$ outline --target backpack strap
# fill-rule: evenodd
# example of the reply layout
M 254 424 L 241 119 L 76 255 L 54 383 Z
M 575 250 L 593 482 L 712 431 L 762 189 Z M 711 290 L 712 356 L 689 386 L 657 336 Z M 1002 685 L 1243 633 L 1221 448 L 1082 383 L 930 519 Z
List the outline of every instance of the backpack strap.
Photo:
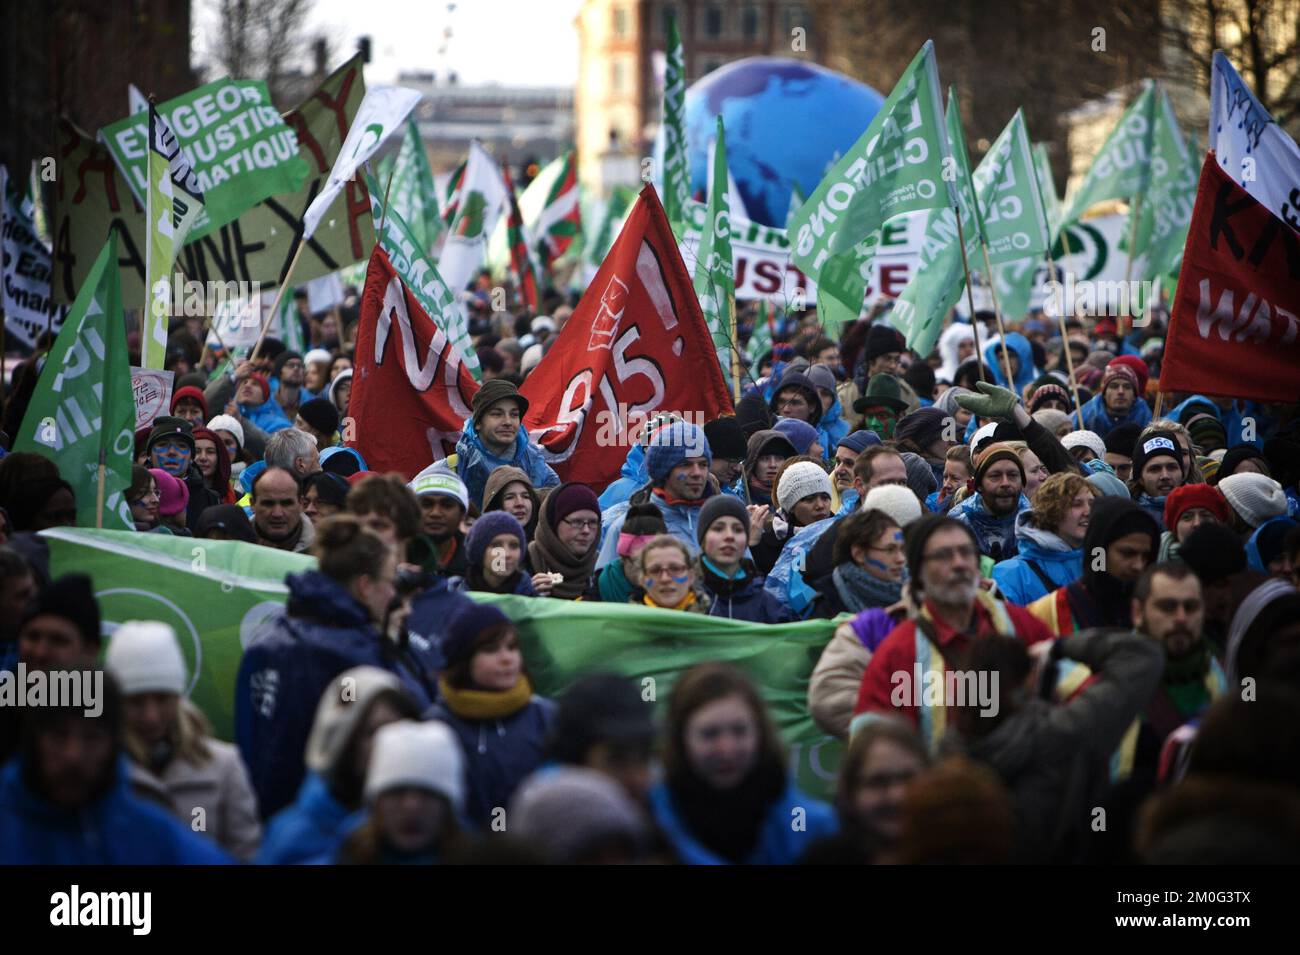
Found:
M 1049 594 L 1056 590 L 1058 585 L 1052 581 L 1040 565 L 1031 559 L 1026 559 L 1025 563 L 1029 568 L 1046 588 Z

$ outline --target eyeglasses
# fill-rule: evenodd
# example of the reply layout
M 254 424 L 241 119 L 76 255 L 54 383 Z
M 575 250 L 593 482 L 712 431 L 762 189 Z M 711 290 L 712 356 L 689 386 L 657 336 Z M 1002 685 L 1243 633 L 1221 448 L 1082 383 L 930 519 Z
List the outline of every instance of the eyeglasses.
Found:
M 660 577 L 666 574 L 673 577 L 685 576 L 689 568 L 683 564 L 674 564 L 666 566 L 656 566 L 647 568 L 645 572 L 646 576 L 651 577 Z
M 922 556 L 924 561 L 951 562 L 955 559 L 968 560 L 973 560 L 978 552 L 973 545 L 967 544 L 938 549 Z
M 561 522 L 578 531 L 589 530 L 593 530 L 599 527 L 599 519 L 577 519 L 565 518 Z
M 902 554 L 905 551 L 903 545 L 897 544 L 884 547 L 869 547 L 867 551 L 872 552 L 881 553 L 891 557 L 895 557 Z

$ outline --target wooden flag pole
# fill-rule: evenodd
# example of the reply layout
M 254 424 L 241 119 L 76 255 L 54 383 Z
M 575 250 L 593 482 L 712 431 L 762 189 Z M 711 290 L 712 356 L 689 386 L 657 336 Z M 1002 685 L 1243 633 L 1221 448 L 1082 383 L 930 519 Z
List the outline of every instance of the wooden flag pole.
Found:
M 985 380 L 985 371 L 979 334 L 978 324 L 975 313 L 971 283 L 971 277 L 964 242 L 964 233 L 961 222 L 960 209 L 954 208 L 957 223 L 959 244 L 961 252 L 963 269 L 965 276 L 968 305 L 972 329 L 974 335 L 975 349 L 980 380 Z
M 1062 291 L 1060 307 L 1057 311 L 1057 315 L 1071 388 L 1080 424 L 1082 425 L 1081 407 L 1073 360 L 1069 345 L 1068 335 L 1064 319 L 1064 291 Z M 1056 268 L 1049 248 L 1045 255 L 1049 268 L 1049 282 L 1056 282 Z
M 383 205 L 379 230 L 377 237 L 377 243 L 382 245 L 382 238 L 388 207 L 390 190 L 395 174 L 397 164 L 396 160 L 394 160 L 386 186 L 383 201 Z
M 103 529 L 103 513 L 105 494 L 106 468 L 105 463 L 105 453 L 102 445 L 100 449 L 98 468 L 96 517 L 96 529 Z
M 249 362 L 256 361 L 259 352 L 267 333 L 272 319 L 278 313 L 278 309 L 298 261 L 305 247 L 307 239 L 301 238 L 287 271 L 278 289 L 268 315 L 263 321 L 259 336 L 249 356 Z
M 736 338 L 737 332 L 736 313 L 733 301 L 730 311 L 729 322 L 729 331 L 731 359 L 731 373 L 734 394 L 733 399 L 738 404 L 741 396 L 740 371 L 740 357 Z
M 1006 341 L 1007 337 L 996 294 L 992 270 L 987 251 L 987 244 L 981 241 L 981 249 L 986 269 L 986 273 L 996 322 L 1000 337 L 1001 350 L 1006 368 L 1008 387 L 1014 392 L 1016 391 L 1014 377 L 1012 373 L 1010 358 Z M 1023 399 L 1022 395 L 1016 394 L 1017 399 Z
M 1163 398 L 1164 392 L 1159 390 L 1157 392 L 1152 418 L 1153 421 L 1159 418 L 1162 410 Z
M 1141 200 L 1141 194 L 1134 197 L 1130 215 L 1131 219 L 1126 260 L 1125 294 L 1129 303 L 1129 314 L 1121 317 L 1128 320 L 1121 323 L 1121 340 L 1132 330 L 1131 318 L 1132 296 L 1129 294 L 1133 261 L 1133 257 L 1138 221 L 1140 216 Z M 1123 330 L 1127 324 L 1127 331 Z

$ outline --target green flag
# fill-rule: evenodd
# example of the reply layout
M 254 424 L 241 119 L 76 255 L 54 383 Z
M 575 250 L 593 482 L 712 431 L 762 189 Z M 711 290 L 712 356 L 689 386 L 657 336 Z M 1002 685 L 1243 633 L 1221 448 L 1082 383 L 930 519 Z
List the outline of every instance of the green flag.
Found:
M 1052 243 L 1055 244 L 1061 230 L 1062 207 L 1056 191 L 1046 144 L 1038 143 L 1033 146 L 1033 156 L 1036 176 Z
M 411 115 L 407 121 L 407 130 L 398 151 L 381 162 L 378 180 L 387 192 L 389 209 L 397 212 L 408 225 L 412 234 L 420 244 L 421 251 L 429 255 L 445 227 L 441 217 L 432 173 L 416 119 Z
M 685 128 L 685 69 L 684 54 L 675 14 L 665 11 L 667 45 L 663 100 L 664 177 L 663 204 L 668 221 L 679 237 L 688 219 L 686 207 L 690 197 L 690 179 Z
M 1048 250 L 1049 236 L 1042 201 L 1038 193 L 1037 181 L 1022 109 L 1018 109 L 1002 132 L 994 142 L 972 176 L 976 191 L 989 260 L 993 265 L 1030 257 L 1043 257 Z
M 78 525 L 92 527 L 98 524 L 99 465 L 105 466 L 103 527 L 135 530 L 126 494 L 130 484 L 134 445 L 135 410 L 125 336 L 125 320 L 120 295 L 116 232 L 112 232 L 72 305 L 37 382 L 12 451 L 38 453 L 57 462 L 61 475 L 74 488 Z
M 765 299 L 760 299 L 757 304 L 757 310 L 752 331 L 746 347 L 746 356 L 755 374 L 757 373 L 757 363 L 763 355 L 772 349 L 775 319 L 775 311 L 771 302 Z
M 961 295 L 966 279 L 959 239 L 957 213 L 952 207 L 930 212 L 915 273 L 896 301 L 890 313 L 890 322 L 905 335 L 908 346 L 921 355 L 927 355 L 934 348 L 948 312 Z M 954 93 L 950 88 L 946 118 L 947 141 L 953 160 L 948 186 L 955 191 L 968 260 L 979 248 L 980 224 L 960 114 Z
M 299 155 L 298 137 L 274 108 L 265 82 L 222 78 L 162 104 L 157 109 L 175 133 L 183 152 L 191 163 L 205 203 L 190 233 L 190 239 L 199 238 L 235 219 L 267 197 L 300 190 L 309 174 L 309 163 Z M 99 134 L 138 199 L 143 197 L 147 188 L 148 115 L 136 113 L 103 128 Z
M 424 310 L 458 350 L 461 359 L 476 380 L 481 380 L 481 368 L 468 332 L 467 317 L 430 258 L 423 250 L 413 232 L 396 210 L 390 207 L 384 221 L 380 243 L 402 281 Z M 382 213 L 381 193 L 374 178 L 367 173 L 365 177 L 371 201 L 376 230 L 378 231 Z
M 945 181 L 944 162 L 948 155 L 932 40 L 925 42 L 863 135 L 831 169 L 808 200 L 789 221 L 793 262 L 817 282 L 819 302 L 832 297 L 843 310 L 842 314 L 856 318 L 863 302 L 882 225 L 889 217 L 907 212 L 955 205 L 951 181 Z M 839 330 L 828 326 L 828 335 Z
M 1150 183 L 1140 208 L 1133 256 L 1146 255 L 1146 277 L 1150 282 L 1163 277 L 1178 275 L 1199 181 L 1200 165 L 1185 144 L 1167 92 L 1161 87 L 1154 123 Z
M 597 267 L 603 262 L 619 233 L 637 197 L 637 192 L 630 187 L 620 185 L 614 187 L 590 242 L 584 247 L 584 259 L 587 265 Z
M 808 681 L 835 623 L 823 620 L 773 626 L 640 606 L 475 593 L 474 600 L 499 606 L 515 624 L 536 693 L 557 697 L 585 673 L 614 671 L 636 680 L 645 700 L 664 712 L 676 680 L 689 666 L 709 661 L 726 660 L 746 671 L 759 690 L 788 749 L 790 766 L 801 789 L 820 798 L 832 792 L 843 746 L 816 727 L 807 710 Z M 234 739 L 233 705 L 241 648 L 286 601 L 285 573 L 313 569 L 314 558 L 243 543 L 134 533 L 55 528 L 41 533 L 50 550 L 50 573 L 84 572 L 91 576 L 107 630 L 129 619 L 152 619 L 171 624 L 177 635 L 192 679 L 186 693 L 209 718 L 219 739 Z
M 1062 219 L 1063 225 L 1077 222 L 1089 207 L 1109 199 L 1131 199 L 1146 192 L 1149 176 L 1155 108 L 1154 84 L 1148 81 L 1140 94 L 1124 113 L 1095 158 L 1082 183 L 1072 196 Z
M 731 325 L 734 318 L 735 296 L 724 125 L 719 115 L 716 119 L 716 144 L 712 161 L 706 220 L 698 247 L 694 279 L 694 288 L 711 334 L 724 377 L 730 388 L 735 386 L 731 380 L 732 350 Z

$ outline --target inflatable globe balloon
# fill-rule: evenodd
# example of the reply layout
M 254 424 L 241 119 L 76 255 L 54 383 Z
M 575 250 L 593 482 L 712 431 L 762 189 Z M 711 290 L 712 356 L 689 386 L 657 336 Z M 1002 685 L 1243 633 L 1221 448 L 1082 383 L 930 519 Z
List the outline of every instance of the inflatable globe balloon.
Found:
M 858 140 L 884 102 L 884 97 L 871 87 L 816 64 L 777 57 L 753 57 L 728 64 L 706 75 L 687 89 L 685 104 L 692 194 L 705 195 L 710 142 L 715 137 L 715 116 L 723 116 L 729 167 L 752 221 L 784 228 L 794 182 L 805 197 L 814 191 L 829 167 Z

